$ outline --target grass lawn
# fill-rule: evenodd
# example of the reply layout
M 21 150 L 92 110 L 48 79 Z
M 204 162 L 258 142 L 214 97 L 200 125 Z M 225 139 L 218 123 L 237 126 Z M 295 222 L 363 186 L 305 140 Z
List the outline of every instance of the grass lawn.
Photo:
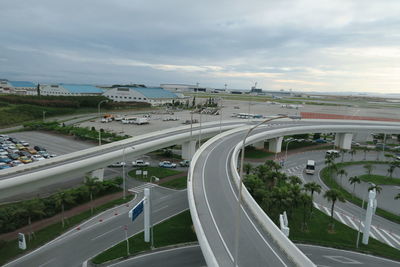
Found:
M 382 185 L 400 185 L 400 179 L 398 178 L 391 178 L 388 176 L 376 175 L 372 174 L 368 175 L 369 174 L 365 174 L 358 177 L 365 182 L 371 182 L 375 184 Z
M 252 158 L 256 159 L 263 158 L 274 155 L 275 153 L 257 149 L 246 149 L 245 152 L 245 158 Z
M 155 176 L 160 179 L 171 176 L 179 174 L 184 173 L 184 172 L 166 168 L 157 167 L 153 167 L 149 166 L 149 167 L 138 168 L 134 170 L 132 170 L 127 174 L 132 177 L 139 180 L 149 182 L 151 177 L 151 176 Z M 143 176 L 137 177 L 136 176 L 136 170 L 138 170 L 139 169 L 143 171 L 146 170 L 148 171 L 148 177 L 146 178 L 141 177 Z
M 17 257 L 17 256 L 32 250 L 52 240 L 63 233 L 70 229 L 74 226 L 86 220 L 96 214 L 97 214 L 110 208 L 124 203 L 130 201 L 134 196 L 127 196 L 126 200 L 120 199 L 115 200 L 98 207 L 94 209 L 93 215 L 91 213 L 90 208 L 89 210 L 69 218 L 65 220 L 66 226 L 65 228 L 62 227 L 61 222 L 56 223 L 48 226 L 36 232 L 35 233 L 35 238 L 29 242 L 26 234 L 27 250 L 23 251 L 18 248 L 18 244 L 17 239 L 0 243 L 0 266 L 7 262 Z
M 362 237 L 361 233 L 359 247 L 360 248 L 356 249 L 357 231 L 335 220 L 334 223 L 334 230 L 333 232 L 329 230 L 328 226 L 330 222 L 330 217 L 318 210 L 314 208 L 313 214 L 311 219 L 306 221 L 308 225 L 308 231 L 302 231 L 301 227 L 303 219 L 303 208 L 297 208 L 293 215 L 293 219 L 289 219 L 290 235 L 290 239 L 297 242 L 315 244 L 323 246 L 333 247 L 347 250 L 351 250 L 380 256 L 397 260 L 400 260 L 400 253 L 398 249 L 393 248 L 370 237 L 368 245 L 363 245 L 361 241 Z
M 328 187 L 336 189 L 342 192 L 346 200 L 360 207 L 362 206 L 362 201 L 359 197 L 354 196 L 349 192 L 340 186 L 335 180 L 332 175 L 332 171 L 328 168 L 327 167 L 323 169 L 322 169 L 320 173 L 321 178 Z M 380 208 L 376 208 L 376 214 L 387 219 L 397 223 L 400 223 L 400 216 L 394 214 Z M 341 163 L 337 164 L 340 169 L 340 166 L 346 166 L 356 164 L 362 164 L 364 165 L 368 163 L 375 164 L 377 164 L 377 162 L 371 161 L 367 161 L 363 162 L 349 162 Z
M 154 227 L 154 246 L 157 248 L 175 244 L 193 242 L 198 240 L 192 226 L 191 216 L 189 211 L 184 212 L 175 216 L 159 224 Z M 127 253 L 126 241 L 124 241 L 96 256 L 92 261 L 93 263 L 98 264 L 106 262 L 115 259 L 128 256 Z M 129 249 L 130 255 L 143 251 L 150 250 L 150 243 L 145 243 L 144 241 L 143 232 L 129 238 Z
M 180 189 L 185 189 L 187 186 L 187 177 L 185 176 L 160 184 L 161 186 L 173 189 L 182 190 Z

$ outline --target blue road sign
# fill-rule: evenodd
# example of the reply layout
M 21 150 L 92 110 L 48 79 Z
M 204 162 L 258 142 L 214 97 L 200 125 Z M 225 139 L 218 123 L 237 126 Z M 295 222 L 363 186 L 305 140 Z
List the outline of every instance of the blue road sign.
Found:
M 143 211 L 144 205 L 144 199 L 143 199 L 129 212 L 129 216 L 133 222 Z

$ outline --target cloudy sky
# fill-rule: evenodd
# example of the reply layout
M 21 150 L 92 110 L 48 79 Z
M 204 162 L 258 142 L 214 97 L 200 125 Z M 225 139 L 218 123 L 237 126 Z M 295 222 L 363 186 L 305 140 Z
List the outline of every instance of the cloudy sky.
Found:
M 144 83 L 148 85 L 158 85 L 162 83 L 198 83 L 202 86 L 223 88 L 225 83 L 230 88 L 248 89 L 256 82 L 264 90 L 289 89 L 307 91 L 324 91 L 383 92 L 400 93 L 400 1 L 302 0 L 293 1 L 289 0 L 200 0 L 70 0 L 66 1 L 42 0 L 31 1 L 15 0 L 0 2 L 0 78 L 38 82 L 109 83 Z

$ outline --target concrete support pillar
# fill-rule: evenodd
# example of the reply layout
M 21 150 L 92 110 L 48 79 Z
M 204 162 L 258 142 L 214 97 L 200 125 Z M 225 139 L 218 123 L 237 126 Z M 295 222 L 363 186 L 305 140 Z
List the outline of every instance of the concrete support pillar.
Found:
M 195 154 L 196 148 L 196 141 L 189 141 L 182 144 L 182 158 L 186 160 L 191 160 L 194 154 Z
M 269 141 L 269 151 L 277 153 L 280 153 L 282 145 L 283 137 L 278 137 L 276 138 L 267 140 Z
M 90 173 L 90 177 L 93 178 L 95 177 L 98 178 L 98 181 L 103 181 L 104 179 L 104 168 L 99 169 L 95 170 Z
M 258 142 L 251 144 L 257 149 L 264 149 L 264 140 Z
M 351 133 L 336 133 L 335 138 L 335 146 L 341 149 L 351 149 L 351 141 L 352 143 L 353 134 Z

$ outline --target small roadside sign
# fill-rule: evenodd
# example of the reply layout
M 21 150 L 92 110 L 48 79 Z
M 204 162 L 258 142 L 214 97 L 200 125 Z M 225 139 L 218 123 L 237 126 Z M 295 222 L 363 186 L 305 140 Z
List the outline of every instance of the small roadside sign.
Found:
M 20 249 L 24 250 L 26 249 L 26 245 L 25 236 L 23 233 L 19 233 L 18 236 L 18 244 Z
M 144 199 L 143 199 L 131 210 L 130 210 L 128 214 L 130 219 L 133 221 L 143 212 L 144 204 Z

